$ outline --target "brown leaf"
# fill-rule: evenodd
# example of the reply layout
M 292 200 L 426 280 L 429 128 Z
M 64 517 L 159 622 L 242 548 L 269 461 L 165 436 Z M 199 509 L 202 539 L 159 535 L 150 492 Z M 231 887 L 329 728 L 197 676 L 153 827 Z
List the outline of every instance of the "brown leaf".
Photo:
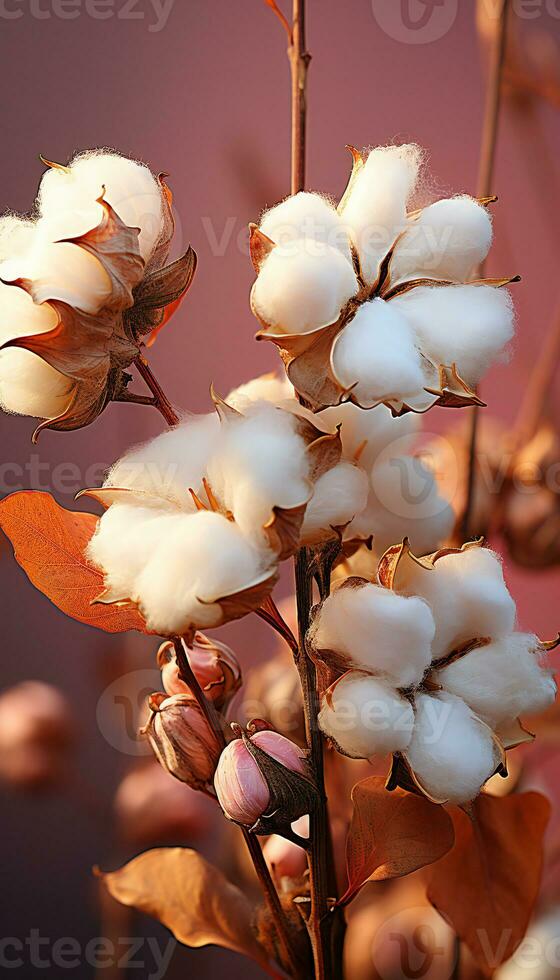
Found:
M 502 963 L 511 957 L 523 939 L 538 895 L 541 876 L 543 837 L 550 815 L 550 804 L 542 794 L 531 792 L 502 798 L 482 793 L 472 805 L 470 817 L 456 807 L 452 810 L 456 837 L 455 847 L 434 870 L 428 889 L 428 898 L 469 948 L 483 972 L 489 976 Z
M 453 823 L 445 810 L 424 798 L 399 790 L 391 793 L 386 790 L 383 777 L 372 776 L 355 785 L 352 792 L 354 808 L 346 849 L 349 886 L 338 904 L 347 904 L 368 880 L 380 881 L 404 876 L 438 860 L 450 850 L 454 843 Z
M 245 895 L 226 879 L 224 875 L 195 851 L 177 847 L 155 849 L 145 852 L 115 872 L 101 875 L 103 882 L 112 896 L 122 904 L 138 909 L 156 919 L 168 928 L 179 942 L 190 947 L 199 947 L 211 944 L 220 946 L 251 957 L 268 970 L 268 956 L 257 940 L 252 927 L 252 910 Z
M 50 494 L 31 491 L 24 491 L 11 495 L 0 502 L 0 526 L 12 543 L 16 560 L 25 571 L 32 584 L 68 616 L 81 622 L 112 633 L 134 630 L 147 633 L 145 622 L 134 605 L 91 605 L 104 590 L 103 574 L 85 560 L 84 552 L 96 528 L 98 518 L 91 514 L 68 511 L 58 505 Z

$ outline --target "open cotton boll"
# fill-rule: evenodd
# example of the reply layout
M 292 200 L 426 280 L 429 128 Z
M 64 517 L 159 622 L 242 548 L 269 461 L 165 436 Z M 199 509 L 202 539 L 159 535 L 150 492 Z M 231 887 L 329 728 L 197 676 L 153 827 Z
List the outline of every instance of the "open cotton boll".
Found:
M 76 237 L 96 227 L 102 219 L 103 210 L 96 202 L 105 186 L 105 198 L 126 225 L 140 229 L 139 246 L 143 259 L 148 260 L 163 230 L 163 201 L 161 188 L 153 175 L 145 165 L 110 152 L 90 151 L 79 155 L 69 165 L 69 171 L 58 169 L 49 169 L 42 178 L 38 198 L 41 214 L 47 218 L 64 211 L 68 219 L 68 234 L 64 237 Z
M 417 179 L 423 153 L 417 145 L 411 145 L 380 147 L 371 151 L 363 167 L 358 173 L 342 213 L 343 222 L 353 243 L 358 251 L 362 273 L 367 282 L 372 283 L 377 279 L 380 263 L 406 225 L 406 205 Z
M 460 697 L 488 724 L 495 729 L 525 713 L 538 713 L 553 703 L 556 695 L 556 686 L 551 672 L 541 666 L 541 659 L 545 652 L 537 637 L 531 634 L 513 633 L 488 645 L 474 649 L 462 657 L 436 673 L 436 679 L 447 691 Z
M 208 479 L 213 491 L 233 514 L 239 527 L 248 534 L 261 529 L 270 520 L 274 507 L 290 509 L 304 504 L 313 492 L 310 480 L 310 459 L 305 441 L 298 431 L 294 416 L 265 402 L 253 404 L 246 416 L 227 421 L 221 428 L 219 446 L 209 462 L 207 471 Z
M 460 375 L 471 385 L 476 385 L 514 335 L 514 314 L 511 298 L 506 289 L 482 285 L 453 285 L 437 287 L 417 287 L 391 301 L 391 307 L 406 319 L 417 335 L 420 348 L 435 362 L 447 365 L 456 364 Z
M 416 717 L 412 737 L 406 752 L 406 759 L 424 790 L 438 802 L 463 803 L 475 798 L 484 784 L 496 770 L 499 761 L 497 749 L 490 730 L 461 699 L 442 691 L 436 695 L 421 694 L 416 697 Z
M 352 463 L 343 461 L 322 475 L 315 484 L 312 498 L 307 507 L 301 533 L 302 543 L 315 543 L 333 535 L 333 528 L 342 528 L 366 507 L 368 492 L 368 482 L 366 474 Z
M 396 247 L 391 265 L 391 278 L 392 282 L 424 276 L 458 282 L 464 282 L 487 256 L 492 242 L 492 223 L 488 210 L 471 197 L 464 195 L 438 201 L 423 209 L 417 217 L 409 220 L 409 228 Z
M 345 656 L 352 665 L 383 675 L 398 687 L 403 688 L 418 684 L 431 661 L 431 645 L 435 631 L 432 613 L 426 602 L 416 597 L 407 598 L 372 583 L 357 587 L 342 587 L 334 591 L 320 607 L 310 632 L 310 640 L 316 650 L 330 650 Z
M 438 485 L 433 473 L 417 456 L 399 456 L 389 459 L 383 453 L 383 459 L 371 469 L 370 479 L 371 490 L 367 507 L 351 528 L 350 532 L 366 538 L 373 534 L 377 553 L 381 555 L 392 545 L 408 537 L 413 554 L 420 556 L 433 553 L 451 534 L 455 521 L 454 512 L 450 505 L 439 493 Z
M 225 401 L 230 405 L 243 413 L 256 401 L 267 401 L 277 405 L 287 401 L 297 404 L 293 387 L 285 375 L 280 376 L 271 371 L 271 373 L 258 377 L 235 388 L 226 396 Z
M 343 676 L 323 698 L 322 705 L 318 718 L 319 726 L 324 735 L 331 738 L 341 752 L 352 758 L 365 759 L 406 749 L 410 742 L 414 725 L 414 713 L 410 702 L 399 695 L 397 691 L 373 677 L 352 671 Z
M 27 252 L 34 242 L 35 236 L 36 223 L 22 218 L 14 214 L 5 214 L 0 219 L 0 262 L 17 257 Z
M 414 334 L 407 321 L 391 304 L 377 298 L 360 307 L 353 318 L 336 338 L 331 355 L 332 368 L 340 384 L 347 389 L 352 389 L 353 395 L 365 406 L 391 398 L 402 398 L 409 394 L 417 393 L 425 384 L 419 352 L 416 348 Z
M 308 238 L 325 243 L 337 249 L 351 262 L 350 244 L 342 220 L 333 205 L 325 198 L 319 194 L 302 191 L 288 198 L 265 213 L 260 224 L 260 230 L 273 241 L 281 244 L 295 240 Z
M 256 550 L 234 523 L 218 513 L 200 511 L 194 514 L 177 514 L 162 530 L 158 545 L 136 581 L 135 599 L 139 604 L 149 628 L 164 634 L 184 634 L 192 628 L 219 626 L 223 619 L 223 613 L 218 600 L 244 590 L 272 576 L 275 569 L 274 556 L 264 549 Z M 239 612 L 247 610 L 246 603 Z
M 189 489 L 199 492 L 202 486 L 202 481 L 210 455 L 217 447 L 220 437 L 220 422 L 216 412 L 205 415 L 192 417 L 171 430 L 164 432 L 154 439 L 130 451 L 112 467 L 104 486 L 122 488 L 144 492 L 165 498 L 192 512 L 195 508 Z
M 56 417 L 64 411 L 68 404 L 71 387 L 69 380 L 36 355 L 26 350 L 11 348 L 0 352 L 0 404 L 5 411 L 40 418 Z M 46 304 L 41 305 L 35 304 L 29 295 L 21 288 L 0 283 L 0 346 L 19 336 L 40 334 L 49 331 L 57 325 L 58 317 L 54 309 Z
M 398 444 L 399 452 L 403 453 L 410 448 L 419 426 L 418 416 L 410 413 L 395 419 L 387 406 L 379 405 L 370 409 L 362 409 L 349 401 L 340 405 L 328 408 L 316 414 L 316 419 L 319 424 L 324 421 L 333 431 L 339 423 L 341 427 L 340 432 L 344 457 L 358 462 L 361 468 L 369 471 L 380 453 L 393 444 Z
M 412 561 L 400 564 L 397 576 L 397 589 L 405 594 L 422 596 L 431 606 L 436 624 L 436 633 L 433 645 L 434 660 L 451 652 L 456 648 L 473 639 L 485 637 L 497 639 L 513 632 L 516 613 L 515 604 L 505 585 L 501 563 L 497 555 L 487 548 L 474 546 L 439 558 L 432 569 L 425 568 Z
M 338 321 L 341 309 L 358 290 L 358 282 L 352 265 L 335 247 L 309 239 L 304 239 L 276 246 L 265 261 L 252 290 L 252 305 L 256 316 L 269 326 L 285 333 L 302 334 Z

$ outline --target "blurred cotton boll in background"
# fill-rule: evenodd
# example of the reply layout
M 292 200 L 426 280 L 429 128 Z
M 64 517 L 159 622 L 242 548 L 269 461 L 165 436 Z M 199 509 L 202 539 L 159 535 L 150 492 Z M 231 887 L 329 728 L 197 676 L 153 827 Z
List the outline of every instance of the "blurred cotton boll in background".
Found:
M 3 692 L 0 696 L 0 780 L 15 788 L 25 790 L 48 790 L 68 777 L 69 752 L 75 737 L 75 726 L 70 707 L 60 690 L 39 681 L 25 681 Z

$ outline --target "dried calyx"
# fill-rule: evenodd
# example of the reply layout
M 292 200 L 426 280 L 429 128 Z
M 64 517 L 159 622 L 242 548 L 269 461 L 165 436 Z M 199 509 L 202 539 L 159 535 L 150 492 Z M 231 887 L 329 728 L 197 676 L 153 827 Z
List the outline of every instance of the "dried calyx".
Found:
M 188 290 L 196 270 L 196 255 L 192 249 L 167 266 L 174 230 L 170 193 L 162 174 L 157 178 L 143 165 L 112 153 L 100 151 L 81 154 L 67 167 L 51 163 L 40 185 L 35 222 L 9 215 L 0 220 L 0 402 L 6 411 L 46 419 L 35 432 L 35 440 L 42 429 L 72 430 L 92 423 L 112 399 L 125 400 L 131 376 L 126 372 L 146 342 L 150 344 Z
M 253 721 L 245 731 L 236 725 L 231 725 L 235 737 L 223 751 L 215 773 L 214 784 L 218 799 L 226 816 L 232 821 L 248 828 L 254 833 L 267 835 L 275 832 L 290 836 L 290 826 L 300 817 L 313 811 L 317 803 L 317 794 L 303 750 L 283 736 L 264 727 L 265 723 Z
M 224 710 L 241 686 L 242 678 L 240 665 L 234 653 L 228 646 L 197 631 L 191 648 L 184 646 L 191 670 L 206 697 L 214 703 L 217 709 Z M 178 694 L 193 694 L 188 685 L 181 677 L 181 671 L 176 659 L 174 643 L 167 640 L 158 651 L 157 660 L 162 672 L 162 685 L 167 694 L 171 696 Z
M 551 673 L 544 665 L 546 648 L 535 636 L 515 631 L 515 605 L 505 585 L 498 557 L 475 541 L 459 549 L 446 549 L 424 558 L 415 558 L 406 542 L 389 550 L 379 563 L 377 584 L 360 578 L 347 579 L 315 611 L 308 638 L 310 650 L 330 682 L 323 695 L 319 722 L 323 731 L 342 753 L 358 759 L 395 754 L 388 785 L 422 792 L 435 802 L 463 803 L 475 797 L 485 782 L 496 772 L 507 773 L 505 751 L 530 738 L 518 716 L 541 711 L 555 699 L 556 687 Z
M 199 705 L 190 694 L 176 694 L 171 696 L 161 693 L 155 693 L 149 699 L 151 715 L 141 733 L 147 737 L 160 764 L 171 774 L 194 789 L 210 792 L 221 749 L 219 736 L 211 728 L 206 716 Z

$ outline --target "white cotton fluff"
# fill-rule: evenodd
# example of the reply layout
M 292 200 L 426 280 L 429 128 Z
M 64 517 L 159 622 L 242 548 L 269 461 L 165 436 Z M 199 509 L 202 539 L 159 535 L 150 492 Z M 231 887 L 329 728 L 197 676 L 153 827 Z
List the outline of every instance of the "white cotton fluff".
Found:
M 388 685 L 370 676 L 352 671 L 342 677 L 335 685 L 329 695 L 324 696 L 318 719 L 319 725 L 324 735 L 332 739 L 342 753 L 352 758 L 365 759 L 406 749 L 410 742 L 414 725 L 414 713 L 410 702 Z
M 48 222 L 64 213 L 68 229 L 65 237 L 76 237 L 96 227 L 102 219 L 102 208 L 95 203 L 105 186 L 105 198 L 126 225 L 140 229 L 139 246 L 143 259 L 148 260 L 163 230 L 163 201 L 162 192 L 156 179 L 146 166 L 112 152 L 96 150 L 80 154 L 69 165 L 69 173 L 58 169 L 49 169 L 42 178 L 38 199 L 41 214 Z
M 455 363 L 460 375 L 471 385 L 477 385 L 484 374 L 503 351 L 514 334 L 514 315 L 511 297 L 506 289 L 482 285 L 454 285 L 437 287 L 418 287 L 391 300 L 391 306 L 406 319 L 416 333 L 419 347 L 435 362 L 447 365 Z
M 461 699 L 442 691 L 436 695 L 421 694 L 416 697 L 416 717 L 412 737 L 406 752 L 406 759 L 422 787 L 432 797 L 440 802 L 463 803 L 475 798 L 483 785 L 495 771 L 499 761 L 497 749 L 490 730 Z
M 370 476 L 370 492 L 367 507 L 350 528 L 350 532 L 366 539 L 373 534 L 376 551 L 380 556 L 392 545 L 407 537 L 414 554 L 420 556 L 434 552 L 451 534 L 455 521 L 453 509 L 439 493 L 438 485 L 433 473 L 418 456 L 398 456 L 388 459 L 384 452 L 382 458 L 372 469 Z
M 475 649 L 436 673 L 436 680 L 448 691 L 463 699 L 479 717 L 494 729 L 527 713 L 538 713 L 553 703 L 556 695 L 556 686 L 551 672 L 541 665 L 544 649 L 535 635 L 513 633 L 486 646 Z
M 353 243 L 358 251 L 362 274 L 367 282 L 372 283 L 377 279 L 380 263 L 393 245 L 398 236 L 406 226 L 406 204 L 416 183 L 422 158 L 420 147 L 412 145 L 380 147 L 372 150 L 356 179 L 342 213 L 343 222 Z
M 365 410 L 347 401 L 339 406 L 334 406 L 317 413 L 316 418 L 318 425 L 324 421 L 332 431 L 341 424 L 340 432 L 344 457 L 359 463 L 360 468 L 369 471 L 379 455 L 392 445 L 398 446 L 398 452 L 403 453 L 410 449 L 419 426 L 418 417 L 411 412 L 399 418 L 394 418 L 387 406 L 381 405 Z
M 22 349 L 11 348 L 0 352 L 0 404 L 5 411 L 40 418 L 52 418 L 61 414 L 67 406 L 71 388 L 69 380 L 35 354 Z M 54 328 L 59 320 L 51 306 L 34 304 L 30 296 L 21 288 L 0 283 L 0 345 L 21 336 L 41 334 Z
M 333 371 L 340 384 L 346 389 L 352 389 L 353 396 L 366 408 L 386 399 L 401 399 L 422 389 L 425 382 L 414 333 L 407 321 L 393 306 L 377 298 L 360 307 L 354 317 L 337 336 L 332 349 L 331 360 Z
M 425 277 L 462 282 L 468 279 L 479 264 L 487 257 L 492 241 L 492 223 L 488 210 L 471 197 L 465 195 L 438 201 L 422 210 L 418 216 L 408 220 L 409 228 L 395 249 L 391 267 L 391 283 L 407 279 Z
M 367 584 L 359 587 L 344 587 L 336 589 L 320 607 L 310 632 L 310 641 L 317 650 L 332 650 L 347 657 L 352 665 L 382 675 L 397 687 L 406 688 L 419 683 L 431 660 L 431 644 L 436 629 L 430 608 L 422 599 L 415 597 L 407 598 L 373 584 Z
M 302 191 L 288 198 L 265 213 L 261 219 L 260 230 L 275 243 L 283 244 L 294 240 L 310 238 L 327 244 L 337 249 L 351 262 L 350 244 L 342 220 L 333 205 L 325 198 L 319 194 Z
M 222 425 L 218 446 L 208 464 L 207 475 L 213 491 L 233 514 L 238 525 L 246 533 L 250 534 L 260 530 L 270 521 L 275 507 L 290 509 L 305 504 L 312 494 L 310 479 L 310 459 L 304 438 L 298 433 L 296 420 L 293 415 L 265 402 L 252 404 L 244 417 L 229 419 Z
M 217 600 L 247 588 L 273 572 L 272 555 L 264 550 L 257 551 L 234 524 L 219 514 L 204 512 L 186 514 L 125 504 L 114 504 L 106 511 L 88 548 L 88 558 L 105 572 L 106 585 L 113 597 L 128 598 L 137 603 L 145 617 L 149 628 L 164 634 L 185 632 L 193 626 L 208 627 L 219 624 L 222 614 Z
M 365 473 L 352 463 L 343 461 L 319 477 L 315 484 L 312 498 L 307 507 L 301 533 L 302 543 L 315 543 L 333 536 L 333 528 L 340 528 L 345 526 L 366 507 L 368 492 L 368 481 Z
M 252 306 L 257 316 L 263 322 L 281 332 L 292 334 L 301 334 L 336 322 L 344 305 L 358 290 L 358 282 L 352 265 L 338 250 L 328 245 L 308 239 L 300 239 L 274 248 L 264 263 L 252 290 Z
M 220 422 L 216 412 L 200 416 L 193 416 L 176 427 L 163 433 L 154 439 L 130 451 L 112 467 L 104 486 L 129 489 L 165 498 L 186 510 L 193 511 L 195 506 L 188 489 L 193 489 L 197 493 L 202 493 L 202 481 L 210 457 L 217 447 L 220 439 Z
M 243 413 L 256 401 L 267 401 L 277 405 L 287 402 L 298 406 L 293 387 L 284 373 L 280 376 L 272 372 L 251 380 L 237 387 L 228 393 L 225 400 L 228 404 Z
M 515 604 L 505 585 L 501 563 L 497 555 L 488 549 L 475 546 L 463 551 L 443 556 L 437 560 L 433 568 L 425 568 L 412 561 L 400 562 L 396 585 L 399 591 L 409 595 L 421 596 L 431 605 L 436 625 L 436 633 L 433 645 L 434 660 L 440 658 L 472 639 L 486 637 L 497 639 L 513 632 L 516 614 Z
M 36 222 L 21 218 L 18 214 L 9 213 L 0 217 L 0 262 L 4 262 L 6 259 L 15 258 L 27 252 L 34 242 L 35 236 Z

